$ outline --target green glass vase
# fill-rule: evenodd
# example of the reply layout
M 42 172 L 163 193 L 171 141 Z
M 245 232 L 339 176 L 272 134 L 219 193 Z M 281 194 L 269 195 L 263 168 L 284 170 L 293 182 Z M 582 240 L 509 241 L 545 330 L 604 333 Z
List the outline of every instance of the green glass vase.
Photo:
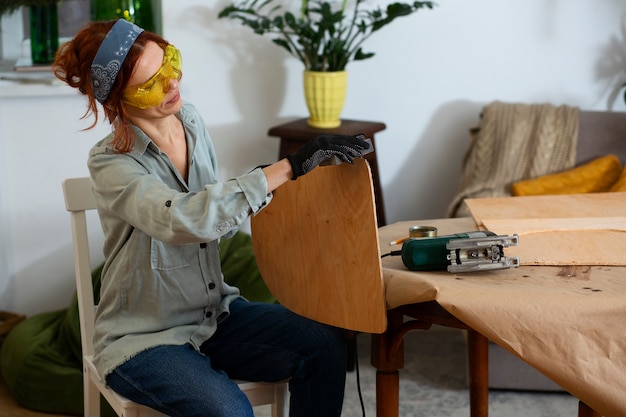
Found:
M 160 1 L 156 0 L 91 0 L 91 19 L 95 21 L 115 20 L 121 18 L 125 19 L 149 31 L 161 34 Z
M 31 57 L 33 65 L 47 64 L 52 63 L 59 45 L 58 17 L 57 2 L 53 1 L 45 5 L 29 6 Z

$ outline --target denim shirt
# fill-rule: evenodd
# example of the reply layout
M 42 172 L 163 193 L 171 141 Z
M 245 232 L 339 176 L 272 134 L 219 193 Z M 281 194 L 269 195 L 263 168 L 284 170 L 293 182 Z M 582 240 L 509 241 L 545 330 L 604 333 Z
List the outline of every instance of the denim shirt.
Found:
M 102 274 L 101 298 L 96 313 L 94 344 L 94 363 L 103 378 L 121 364 L 138 353 L 154 346 L 191 343 L 196 349 L 215 332 L 217 324 L 228 314 L 230 303 L 239 296 L 239 289 L 226 285 L 221 272 L 218 243 L 220 238 L 230 236 L 249 215 L 257 212 L 272 200 L 267 191 L 267 180 L 261 169 L 224 182 L 218 182 L 215 150 L 200 115 L 192 105 L 185 103 L 177 115 L 184 125 L 189 155 L 189 172 L 187 181 L 182 177 L 167 156 L 135 125 L 135 145 L 130 153 L 116 153 L 110 144 L 111 134 L 94 146 L 89 155 L 88 165 L 100 220 L 105 236 L 104 247 L 105 263 Z

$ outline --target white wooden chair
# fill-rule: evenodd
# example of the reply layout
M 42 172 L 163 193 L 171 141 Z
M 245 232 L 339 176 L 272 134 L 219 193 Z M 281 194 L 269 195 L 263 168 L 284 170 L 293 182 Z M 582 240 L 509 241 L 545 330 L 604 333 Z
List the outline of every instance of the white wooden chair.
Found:
M 83 360 L 84 407 L 84 416 L 89 417 L 100 417 L 100 393 L 120 417 L 131 417 L 164 416 L 157 411 L 124 398 L 108 388 L 97 372 L 92 360 L 95 310 L 88 238 L 86 210 L 96 209 L 95 200 L 91 191 L 89 177 L 67 179 L 63 181 L 63 188 L 66 206 L 71 216 L 76 284 L 77 288 Z M 286 417 L 288 413 L 287 383 L 245 382 L 237 381 L 240 388 L 246 395 L 254 407 L 271 404 L 273 417 Z

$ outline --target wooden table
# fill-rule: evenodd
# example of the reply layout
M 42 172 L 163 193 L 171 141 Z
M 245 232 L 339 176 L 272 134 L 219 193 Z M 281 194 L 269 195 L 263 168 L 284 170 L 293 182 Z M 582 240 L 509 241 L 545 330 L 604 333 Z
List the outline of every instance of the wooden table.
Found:
M 352 135 L 363 133 L 366 137 L 371 139 L 374 146 L 374 152 L 368 154 L 364 157 L 368 160 L 371 170 L 375 196 L 376 209 L 378 225 L 383 227 L 386 223 L 383 196 L 376 154 L 376 149 L 375 134 L 385 129 L 385 124 L 380 122 L 342 119 L 342 123 L 339 127 L 331 129 L 318 129 L 308 126 L 307 122 L 308 118 L 302 118 L 287 123 L 272 127 L 268 131 L 269 136 L 280 137 L 279 159 L 283 158 L 288 154 L 293 153 L 305 143 L 324 133 L 339 135 Z
M 357 160 L 354 165 L 343 164 L 318 168 L 295 181 L 291 181 L 276 189 L 271 204 L 252 217 L 252 239 L 259 269 L 270 290 L 285 307 L 306 317 L 346 329 L 373 334 L 372 362 L 377 369 L 377 416 L 397 417 L 399 412 L 399 372 L 403 365 L 403 337 L 411 330 L 428 328 L 433 323 L 466 329 L 469 337 L 471 416 L 486 416 L 488 409 L 487 339 L 491 340 L 528 363 L 582 401 L 579 417 L 599 416 L 594 409 L 608 417 L 626 416 L 626 328 L 621 321 L 626 314 L 626 267 L 590 266 L 570 266 L 556 267 L 525 265 L 515 269 L 454 274 L 443 271 L 422 273 L 406 270 L 399 256 L 379 258 L 392 249 L 389 242 L 408 235 L 408 227 L 416 225 L 436 226 L 440 235 L 477 230 L 472 218 L 400 222 L 377 229 L 371 172 L 365 160 Z
M 377 368 L 377 416 L 398 417 L 398 372 L 403 366 L 403 336 L 412 329 L 427 329 L 431 323 L 468 330 L 471 416 L 486 416 L 488 409 L 488 338 L 539 370 L 580 400 L 579 416 L 626 416 L 626 399 L 623 394 L 626 389 L 626 331 L 619 318 L 626 316 L 626 267 L 566 266 L 562 267 L 528 266 L 513 269 L 475 273 L 453 274 L 442 272 L 409 272 L 398 257 L 382 259 L 388 311 L 388 327 L 383 334 L 373 336 L 372 364 Z M 389 242 L 403 236 L 411 225 L 435 225 L 440 235 L 475 230 L 476 226 L 471 218 L 396 223 L 379 229 L 381 253 L 389 248 Z

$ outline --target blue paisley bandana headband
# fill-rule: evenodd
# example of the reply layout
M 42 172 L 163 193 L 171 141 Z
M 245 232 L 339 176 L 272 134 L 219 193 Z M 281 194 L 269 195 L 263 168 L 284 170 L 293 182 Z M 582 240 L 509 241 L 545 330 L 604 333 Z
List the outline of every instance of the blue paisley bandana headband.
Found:
M 107 99 L 123 63 L 131 47 L 143 29 L 130 22 L 120 18 L 112 27 L 102 42 L 95 56 L 91 66 L 91 84 L 96 98 L 101 104 Z

